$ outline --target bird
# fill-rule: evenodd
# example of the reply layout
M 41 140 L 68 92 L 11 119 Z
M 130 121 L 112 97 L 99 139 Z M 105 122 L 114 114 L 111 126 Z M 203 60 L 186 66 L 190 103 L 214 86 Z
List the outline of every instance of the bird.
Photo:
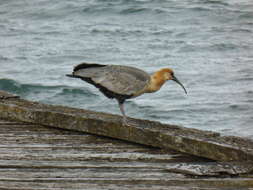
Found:
M 124 107 L 124 103 L 127 99 L 131 99 L 139 96 L 145 93 L 153 93 L 159 90 L 163 86 L 166 81 L 172 80 L 179 84 L 187 95 L 187 92 L 184 86 L 175 76 L 174 71 L 170 68 L 163 68 L 155 72 L 151 75 L 144 71 L 135 67 L 119 65 L 108 65 L 93 63 L 82 63 L 75 66 L 73 70 L 72 74 L 67 74 L 66 76 L 74 78 L 78 78 L 88 83 L 93 85 L 97 88 L 108 98 L 117 100 L 121 112 L 123 117 L 122 122 L 123 125 L 130 125 L 127 121 L 127 117 L 125 113 Z

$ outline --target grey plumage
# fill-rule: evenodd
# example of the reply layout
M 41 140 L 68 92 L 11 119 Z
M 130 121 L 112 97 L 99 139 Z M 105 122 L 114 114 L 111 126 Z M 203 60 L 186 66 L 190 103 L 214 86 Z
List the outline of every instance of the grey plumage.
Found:
M 139 69 L 133 67 L 116 65 L 105 65 L 105 66 L 82 68 L 75 71 L 71 74 L 73 75 L 80 78 L 90 78 L 93 82 L 102 86 L 112 92 L 123 95 L 129 95 L 134 96 L 144 89 L 147 84 L 149 83 L 150 77 L 147 73 Z

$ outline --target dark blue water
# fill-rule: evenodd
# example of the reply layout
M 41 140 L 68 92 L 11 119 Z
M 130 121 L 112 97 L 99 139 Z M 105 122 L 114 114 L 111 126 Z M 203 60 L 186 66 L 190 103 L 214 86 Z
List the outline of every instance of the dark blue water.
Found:
M 145 70 L 150 73 L 164 67 L 170 67 L 174 69 L 176 75 L 190 92 L 186 96 L 180 86 L 170 81 L 157 93 L 144 95 L 135 99 L 126 102 L 126 111 L 129 116 L 202 129 L 217 131 L 226 134 L 253 137 L 253 0 L 155 0 L 86 0 L 59 1 L 43 0 L 30 1 L 20 0 L 0 0 L 0 89 L 9 91 L 20 95 L 24 98 L 51 104 L 57 104 L 120 114 L 116 102 L 105 98 L 97 89 L 79 80 L 67 78 L 65 74 L 70 73 L 74 65 L 84 62 L 94 62 L 106 64 L 117 64 L 134 66 Z

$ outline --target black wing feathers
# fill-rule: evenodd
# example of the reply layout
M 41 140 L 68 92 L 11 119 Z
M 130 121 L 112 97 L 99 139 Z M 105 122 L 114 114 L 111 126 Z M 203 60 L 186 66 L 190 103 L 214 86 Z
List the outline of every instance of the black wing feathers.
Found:
M 73 69 L 74 72 L 80 70 L 80 69 L 84 69 L 94 67 L 103 67 L 107 65 L 96 64 L 94 63 L 82 63 L 74 67 L 74 71 Z
M 123 95 L 116 93 L 113 92 L 109 90 L 103 86 L 94 82 L 91 78 L 87 78 L 81 77 L 79 78 L 93 85 L 101 91 L 106 97 L 111 98 L 115 98 L 121 103 L 122 103 L 126 100 L 124 99 L 128 99 L 132 97 L 132 95 Z
M 111 98 L 115 98 L 121 103 L 122 103 L 127 99 L 131 98 L 133 96 L 131 95 L 125 95 L 116 93 L 97 83 L 93 81 L 90 77 L 86 77 L 76 76 L 74 73 L 75 72 L 79 70 L 84 69 L 98 67 L 104 67 L 108 65 L 97 64 L 93 63 L 82 63 L 74 67 L 73 72 L 73 74 L 69 75 L 66 75 L 66 76 L 75 78 L 79 78 L 93 85 L 101 91 L 106 97 Z

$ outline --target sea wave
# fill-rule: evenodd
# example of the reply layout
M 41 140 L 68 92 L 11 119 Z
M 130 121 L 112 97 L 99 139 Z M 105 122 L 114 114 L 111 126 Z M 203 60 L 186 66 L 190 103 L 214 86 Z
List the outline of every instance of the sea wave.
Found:
M 55 85 L 49 86 L 38 84 L 24 84 L 14 80 L 10 79 L 0 79 L 0 88 L 1 90 L 10 92 L 21 96 L 22 97 L 29 97 L 43 94 L 43 95 L 47 94 L 52 97 L 57 96 L 76 96 L 81 95 L 87 97 L 91 97 L 98 96 L 89 90 L 85 88 L 77 88 L 64 85 Z
M 195 128 L 222 131 L 226 129 L 234 132 L 238 129 L 253 134 L 253 130 L 250 130 L 253 122 L 252 117 L 253 104 L 252 95 L 252 56 L 253 44 L 251 38 L 253 19 L 252 9 L 253 5 L 252 0 L 235 1 L 205 0 L 184 1 L 156 0 L 124 0 L 60 1 L 40 0 L 27 2 L 2 0 L 0 8 L 1 17 L 0 22 L 0 89 L 19 95 L 23 98 L 50 104 L 56 104 L 120 114 L 116 101 L 109 100 L 105 97 L 95 88 L 81 81 L 68 78 L 64 75 L 71 72 L 74 65 L 83 62 L 93 62 L 105 64 L 113 64 L 128 65 L 144 69 L 150 73 L 164 67 L 171 67 L 187 89 L 188 95 L 184 97 L 178 86 L 171 82 L 166 83 L 157 94 L 149 94 L 125 102 L 126 114 L 131 117 L 150 119 L 168 123 L 173 123 Z

